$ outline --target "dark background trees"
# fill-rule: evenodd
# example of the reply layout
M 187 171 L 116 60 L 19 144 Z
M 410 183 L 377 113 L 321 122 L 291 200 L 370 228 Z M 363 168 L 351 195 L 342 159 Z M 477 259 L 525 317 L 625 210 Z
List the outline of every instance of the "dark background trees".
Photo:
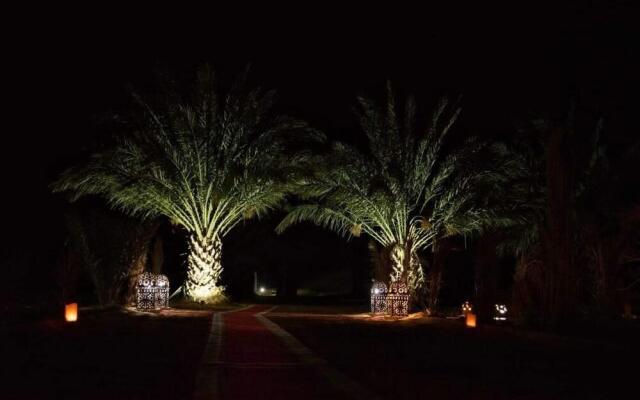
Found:
M 172 11 L 170 17 L 119 9 L 81 12 L 77 9 L 35 10 L 15 14 L 14 23 L 5 27 L 11 42 L 7 46 L 9 114 L 13 122 L 3 137 L 3 156 L 0 160 L 4 186 L 10 194 L 3 195 L 3 270 L 12 272 L 22 284 L 7 284 L 2 297 L 28 297 L 26 291 L 37 292 L 53 280 L 53 265 L 66 238 L 61 201 L 48 194 L 47 185 L 57 173 L 109 139 L 108 131 L 95 129 L 105 112 L 125 106 L 128 86 L 149 87 L 154 66 L 163 64 L 180 74 L 207 60 L 225 76 L 232 77 L 250 61 L 253 81 L 279 91 L 279 106 L 306 120 L 339 140 L 355 141 L 356 123 L 350 110 L 355 94 L 373 95 L 390 78 L 400 92 L 411 92 L 427 107 L 443 94 L 464 94 L 458 134 L 504 139 L 513 136 L 514 121 L 527 120 L 533 110 L 566 113 L 572 98 L 582 110 L 606 121 L 604 139 L 615 159 L 634 139 L 639 126 L 635 111 L 638 64 L 634 57 L 638 31 L 631 2 L 596 1 L 547 6 L 539 2 L 496 8 L 481 3 L 473 7 L 386 10 L 379 14 L 333 8 L 309 11 L 273 18 L 266 13 L 241 14 L 221 9 L 201 14 L 202 19 Z M 633 177 L 637 163 L 630 161 L 618 173 L 623 178 Z M 309 227 L 309 232 L 324 243 L 324 234 Z M 585 237 L 593 237 L 595 230 L 585 230 Z M 37 247 L 30 244 L 33 237 L 39 238 Z M 634 237 L 620 232 L 619 237 Z

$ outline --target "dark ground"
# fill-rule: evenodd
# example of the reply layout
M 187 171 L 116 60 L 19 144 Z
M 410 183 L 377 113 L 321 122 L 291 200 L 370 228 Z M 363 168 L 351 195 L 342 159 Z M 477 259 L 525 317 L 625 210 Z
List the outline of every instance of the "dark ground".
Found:
M 475 329 L 465 328 L 461 321 L 433 318 L 405 321 L 370 321 L 361 314 L 340 315 L 359 311 L 357 306 L 340 307 L 288 305 L 277 308 L 268 316 L 336 368 L 383 398 L 404 399 L 627 399 L 633 391 L 638 370 L 633 365 L 640 357 L 640 346 L 637 342 L 640 325 L 634 320 L 623 325 L 591 326 L 563 336 L 530 332 L 507 326 L 481 326 Z M 9 323 L 0 328 L 0 352 L 2 356 L 0 399 L 177 399 L 190 398 L 194 388 L 196 373 L 210 325 L 211 310 L 172 310 L 153 315 L 110 310 L 102 311 L 80 310 L 78 324 L 65 324 L 60 318 L 18 324 Z
M 210 325 L 211 311 L 170 310 L 157 315 L 124 313 L 119 311 L 79 311 L 79 322 L 71 324 L 64 323 L 61 318 L 0 328 L 0 352 L 2 361 L 0 369 L 0 398 L 4 400 L 26 399 L 185 399 L 191 396 L 199 362 Z
M 485 326 L 472 329 L 464 327 L 462 321 L 437 318 L 398 322 L 361 320 L 345 317 L 278 315 L 280 311 L 295 311 L 288 309 L 276 309 L 270 319 L 279 324 L 331 364 L 384 398 L 401 399 L 614 399 L 633 398 L 637 368 L 633 367 L 640 355 L 640 346 L 637 341 L 640 325 L 636 323 L 626 326 L 591 327 L 589 332 L 578 331 L 566 336 L 527 332 L 505 326 Z M 326 313 L 327 309 L 310 311 Z

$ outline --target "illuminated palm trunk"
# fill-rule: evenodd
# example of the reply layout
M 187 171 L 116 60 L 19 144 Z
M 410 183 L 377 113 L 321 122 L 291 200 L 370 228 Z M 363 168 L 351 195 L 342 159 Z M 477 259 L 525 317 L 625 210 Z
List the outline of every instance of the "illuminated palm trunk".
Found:
M 420 289 L 424 283 L 424 276 L 423 269 L 418 256 L 415 251 L 411 251 L 408 246 L 394 245 L 390 252 L 390 260 L 391 266 L 390 281 L 393 282 L 405 279 L 409 287 L 413 294 Z
M 390 282 L 404 281 L 408 285 L 410 306 L 413 304 L 423 307 L 424 303 L 424 298 L 425 274 L 419 258 L 416 252 L 411 250 L 410 246 L 395 244 L 388 250 L 389 276 Z
M 194 301 L 212 303 L 223 300 L 223 288 L 220 284 L 220 278 L 222 270 L 221 259 L 222 242 L 218 236 L 208 239 L 200 239 L 194 235 L 191 235 L 189 243 L 189 248 L 187 278 L 185 285 L 185 293 L 188 298 Z

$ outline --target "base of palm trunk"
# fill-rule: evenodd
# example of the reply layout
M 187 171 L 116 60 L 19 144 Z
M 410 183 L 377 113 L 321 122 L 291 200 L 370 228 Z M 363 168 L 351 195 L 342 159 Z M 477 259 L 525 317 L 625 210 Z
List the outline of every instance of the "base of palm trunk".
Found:
M 220 285 L 220 277 L 222 272 L 221 257 L 222 244 L 219 238 L 200 240 L 193 236 L 190 239 L 189 248 L 187 278 L 185 284 L 185 294 L 188 299 L 198 302 L 213 303 L 218 303 L 225 300 L 224 287 Z

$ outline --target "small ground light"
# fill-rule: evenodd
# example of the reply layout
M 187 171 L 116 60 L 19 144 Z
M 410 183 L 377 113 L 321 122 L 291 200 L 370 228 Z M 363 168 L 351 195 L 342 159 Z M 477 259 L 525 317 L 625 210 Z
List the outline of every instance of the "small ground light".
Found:
M 76 322 L 78 317 L 78 304 L 76 303 L 65 304 L 65 320 L 68 322 Z
M 469 301 L 465 301 L 462 305 L 461 307 L 463 315 L 467 315 L 468 313 L 472 312 L 472 306 Z
M 466 315 L 466 326 L 468 327 L 475 328 L 477 323 L 477 320 L 476 315 L 470 312 L 469 311 Z
M 264 287 L 260 287 L 259 291 L 261 292 L 259 293 L 264 293 L 265 292 L 265 288 Z
M 507 320 L 506 315 L 508 310 L 507 309 L 506 305 L 500 304 L 496 304 L 495 307 L 496 312 L 496 316 L 494 316 L 494 320 L 501 321 Z

